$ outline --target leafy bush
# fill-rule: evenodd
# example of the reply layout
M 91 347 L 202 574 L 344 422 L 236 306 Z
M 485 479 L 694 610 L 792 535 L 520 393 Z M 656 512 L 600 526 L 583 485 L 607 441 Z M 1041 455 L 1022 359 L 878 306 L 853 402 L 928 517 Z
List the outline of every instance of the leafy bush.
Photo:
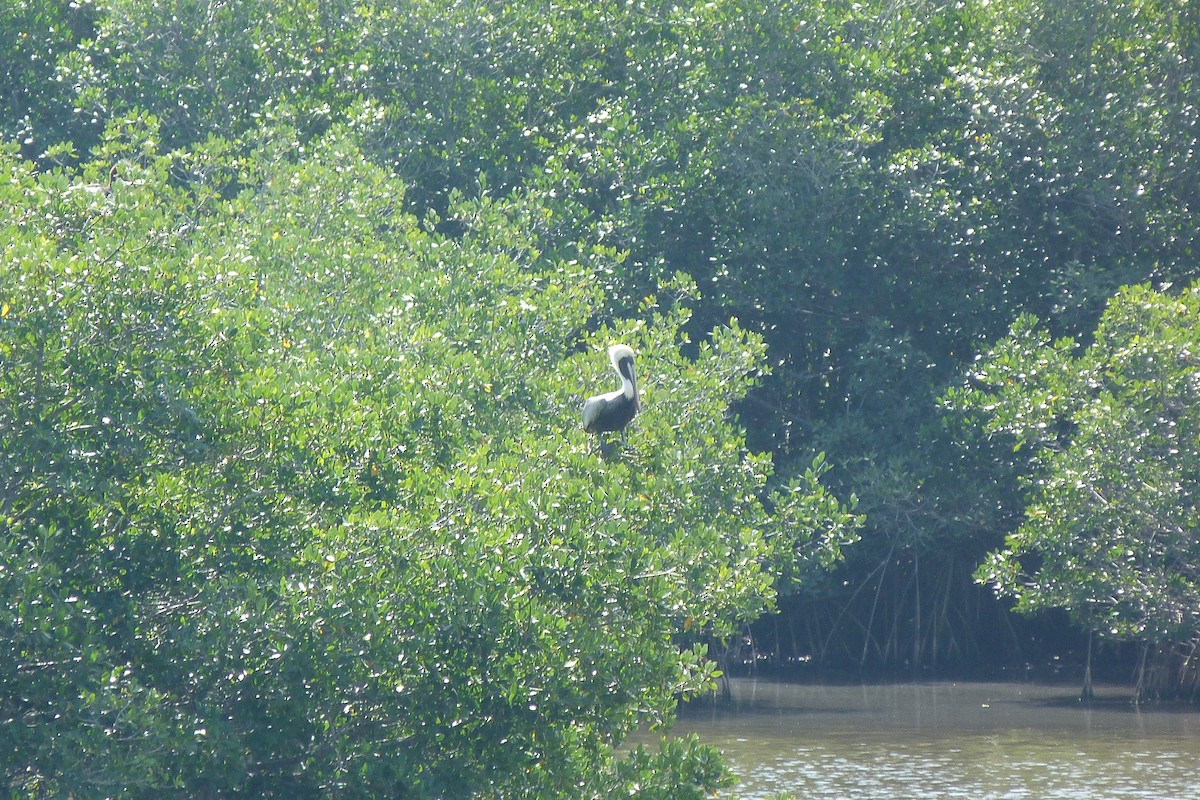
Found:
M 597 796 L 664 759 L 662 778 L 712 788 L 724 774 L 696 744 L 621 766 L 612 748 L 640 723 L 667 723 L 679 696 L 710 687 L 715 674 L 702 644 L 771 607 L 776 568 L 800 571 L 835 558 L 855 522 L 810 476 L 765 509 L 770 459 L 749 453 L 727 412 L 762 370 L 762 342 L 734 326 L 714 331 L 693 360 L 681 356 L 691 283 L 680 278 L 618 330 L 585 334 L 602 301 L 596 278 L 619 256 L 607 248 L 578 245 L 569 261 L 544 257 L 528 222 L 553 212 L 532 199 L 455 198 L 450 211 L 461 233 L 450 239 L 402 211 L 403 185 L 369 163 L 343 131 L 292 152 L 288 131 L 267 137 L 237 180 L 248 187 L 227 201 L 169 188 L 177 158 L 153 155 L 151 120 L 115 129 L 108 145 L 124 176 L 109 197 L 70 186 L 66 174 L 38 174 L 8 155 L 3 159 L 5 204 L 18 210 L 3 230 L 0 399 L 3 472 L 3 639 L 13 656 L 1 676 L 7 780 L 19 793 L 246 796 Z M 607 459 L 594 454 L 577 420 L 581 397 L 610 381 L 602 347 L 613 336 L 637 348 L 646 404 L 624 449 Z M 188 169 L 224 174 L 228 150 L 215 141 L 188 154 Z
M 979 574 L 1000 592 L 1017 597 L 1017 609 L 1029 613 L 1051 608 L 1066 608 L 1080 625 L 1106 638 L 1192 650 L 1200 625 L 1200 576 L 1196 572 L 1197 477 L 1200 373 L 1195 356 L 1200 293 L 1194 288 L 1174 297 L 1142 286 L 1124 289 L 1111 302 L 1091 342 L 1086 347 L 1070 339 L 1052 340 L 1031 316 L 1018 320 L 1011 333 L 980 361 L 969 389 L 951 392 L 949 402 L 978 422 L 989 435 L 1016 448 L 1015 466 L 1024 476 L 1025 514 L 1020 526 L 980 569 Z

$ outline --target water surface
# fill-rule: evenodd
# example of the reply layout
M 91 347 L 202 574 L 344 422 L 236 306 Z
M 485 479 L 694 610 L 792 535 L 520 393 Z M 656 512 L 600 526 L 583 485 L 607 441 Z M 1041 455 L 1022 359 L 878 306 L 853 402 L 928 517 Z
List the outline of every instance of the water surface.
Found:
M 809 685 L 763 680 L 733 680 L 731 702 L 696 705 L 683 711 L 675 733 L 696 731 L 703 741 L 721 748 L 740 781 L 735 793 L 742 798 L 770 798 L 783 791 L 801 798 L 839 798 L 995 800 L 1107 800 L 1117 798 L 1152 798 L 1156 800 L 1200 800 L 1200 712 L 1190 709 L 1137 708 L 1128 702 L 1129 689 L 1099 689 L 1096 704 L 1078 703 L 1078 687 L 1019 683 L 925 683 L 857 685 Z

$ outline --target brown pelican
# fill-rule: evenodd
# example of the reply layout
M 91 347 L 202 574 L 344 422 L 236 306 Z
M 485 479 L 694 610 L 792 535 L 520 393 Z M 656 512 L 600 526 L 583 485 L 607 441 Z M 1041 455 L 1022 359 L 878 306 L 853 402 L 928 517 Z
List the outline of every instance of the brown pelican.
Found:
M 598 435 L 603 451 L 603 434 L 607 432 L 622 432 L 622 442 L 624 442 L 624 429 L 639 411 L 639 401 L 634 366 L 635 352 L 624 344 L 616 344 L 609 347 L 608 352 L 610 363 L 621 379 L 621 388 L 588 398 L 585 402 L 582 411 L 583 427 L 586 432 Z
M 87 184 L 74 187 L 75 190 L 85 192 L 89 194 L 105 197 L 110 197 L 112 193 L 115 180 L 118 176 L 118 167 L 114 164 L 109 172 L 107 184 Z

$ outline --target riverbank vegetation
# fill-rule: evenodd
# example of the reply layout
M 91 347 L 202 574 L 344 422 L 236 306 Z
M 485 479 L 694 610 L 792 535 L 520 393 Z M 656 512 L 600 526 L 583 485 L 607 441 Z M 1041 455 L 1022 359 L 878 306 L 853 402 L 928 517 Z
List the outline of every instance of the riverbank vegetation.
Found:
M 1095 636 L 1101 661 L 1135 646 L 1143 696 L 1195 691 L 1196 585 L 1197 216 L 1200 12 L 1175 0 L 824 2 L 243 2 L 17 0 L 0 11 L 0 238 L 0 639 L 11 656 L 0 670 L 0 735 L 9 790 L 23 796 L 120 796 L 699 797 L 725 780 L 718 759 L 693 740 L 628 753 L 615 748 L 636 725 L 669 721 L 678 698 L 712 685 L 714 649 L 747 637 L 775 659 L 847 667 L 943 669 L 1022 664 L 1052 653 L 1034 637 Z M 601 457 L 578 426 L 581 398 L 611 386 L 603 349 L 614 340 L 635 348 L 644 404 L 625 445 Z

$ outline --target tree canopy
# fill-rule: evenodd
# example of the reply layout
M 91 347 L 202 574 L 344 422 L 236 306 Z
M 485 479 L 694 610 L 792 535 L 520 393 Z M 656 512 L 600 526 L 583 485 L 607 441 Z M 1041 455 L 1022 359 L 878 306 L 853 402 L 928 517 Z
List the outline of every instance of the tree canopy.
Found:
M 403 211 L 403 183 L 369 162 L 339 128 L 298 148 L 277 130 L 234 171 L 220 142 L 158 156 L 154 119 L 145 117 L 115 131 L 103 148 L 123 176 L 107 197 L 57 171 L 38 172 L 7 153 L 3 159 L 6 223 L 0 320 L 4 540 L 0 584 L 6 612 L 3 729 L 12 785 L 32 794 L 196 792 L 221 795 L 602 796 L 644 778 L 711 789 L 724 773 L 696 743 L 618 760 L 612 751 L 637 724 L 667 722 L 678 697 L 710 686 L 715 672 L 703 646 L 771 607 L 777 579 L 830 563 L 854 531 L 854 519 L 816 483 L 819 472 L 772 490 L 770 458 L 749 453 L 727 411 L 762 371 L 762 342 L 734 325 L 712 331 L 690 358 L 682 355 L 692 285 L 680 277 L 615 328 L 591 324 L 602 298 L 597 277 L 621 258 L 613 249 L 578 242 L 567 257 L 546 252 L 528 220 L 554 213 L 533 198 L 451 197 L 452 239 Z M 629 449 L 605 461 L 593 454 L 577 419 L 581 396 L 603 379 L 602 345 L 615 336 L 638 349 L 647 402 Z M 176 168 L 236 176 L 236 185 L 173 187 Z
M 1068 610 L 1078 623 L 1107 638 L 1151 642 L 1189 654 L 1198 629 L 1197 518 L 1198 399 L 1200 368 L 1198 359 L 1200 294 L 1195 288 L 1174 296 L 1142 286 L 1123 289 L 1111 302 L 1087 347 L 1068 339 L 1052 340 L 1031 316 L 1019 319 L 1008 337 L 981 359 L 968 390 L 949 393 L 948 400 L 980 422 L 989 435 L 1011 443 L 1020 470 L 1025 501 L 1024 521 L 980 569 L 980 577 L 1018 599 L 1018 608 L 1029 613 L 1054 607 Z
M 694 741 L 632 752 L 618 747 L 637 725 L 669 722 L 678 699 L 712 685 L 714 648 L 752 633 L 760 654 L 833 666 L 929 669 L 1032 661 L 1043 655 L 1010 613 L 1067 609 L 1070 627 L 1158 653 L 1167 686 L 1184 687 L 1195 642 L 1191 316 L 1195 316 L 1200 20 L 1195 4 L 1167 0 L 660 3 L 620 0 L 197 3 L 190 0 L 13 0 L 0 10 L 0 457 L 0 642 L 0 752 L 9 791 L 21 795 L 533 797 L 694 797 L 725 780 L 718 758 Z M 604 348 L 618 340 L 635 348 L 644 403 L 624 446 L 598 454 L 579 426 L 581 399 L 611 386 Z

